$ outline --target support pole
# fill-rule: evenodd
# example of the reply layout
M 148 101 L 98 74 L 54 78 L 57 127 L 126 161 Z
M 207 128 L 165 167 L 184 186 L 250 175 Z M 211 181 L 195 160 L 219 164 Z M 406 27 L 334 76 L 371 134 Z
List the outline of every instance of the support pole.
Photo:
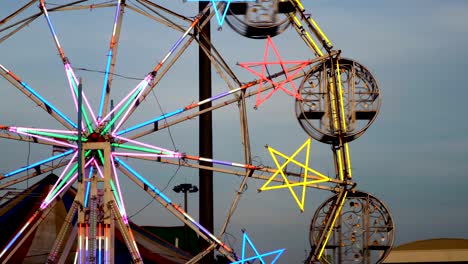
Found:
M 200 224 L 212 233 L 214 228 L 213 211 L 213 172 L 209 170 L 199 169 L 199 183 L 200 191 L 199 206 Z M 202 45 L 210 52 L 210 41 L 211 37 L 210 28 L 210 23 L 208 20 L 206 24 L 199 32 L 199 41 L 200 45 L 199 50 L 199 97 L 200 101 L 211 97 L 211 63 L 209 58 L 203 50 Z M 210 111 L 200 115 L 199 124 L 199 153 L 201 157 L 212 158 L 213 156 L 212 127 L 212 114 Z M 214 264 L 214 252 L 210 251 L 201 261 L 202 264 Z M 200 251 L 210 246 L 205 239 L 200 239 Z M 199 3 L 199 12 L 202 12 L 209 3 L 201 1 Z M 200 110 L 203 110 L 212 106 L 210 102 L 208 104 L 200 106 Z M 212 166 L 212 163 L 200 162 L 201 165 Z M 204 15 L 204 19 L 199 20 L 202 22 L 206 19 L 207 15 Z M 204 34 L 206 38 L 201 37 Z

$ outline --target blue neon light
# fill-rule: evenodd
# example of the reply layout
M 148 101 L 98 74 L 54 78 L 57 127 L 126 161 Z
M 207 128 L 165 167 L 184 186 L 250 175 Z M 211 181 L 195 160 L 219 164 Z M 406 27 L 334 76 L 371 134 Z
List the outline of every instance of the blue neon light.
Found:
M 123 166 L 140 180 L 145 184 L 154 192 L 159 196 L 164 199 L 167 203 L 172 203 L 171 200 L 155 187 L 128 165 L 121 160 L 117 157 L 114 157 L 115 161 L 116 161 Z
M 25 83 L 22 81 L 20 81 L 20 84 L 30 92 L 37 97 L 45 104 L 49 107 L 66 121 L 75 128 L 77 128 L 77 125 L 62 113 L 45 99 L 41 96 L 29 86 Z
M 142 127 L 153 123 L 161 120 L 178 114 L 184 111 L 184 107 L 173 112 L 162 115 L 156 118 L 134 126 L 118 132 L 115 134 L 119 136 L 121 135 L 129 132 Z
M 87 183 L 85 195 L 84 202 L 84 207 L 87 208 L 88 204 L 89 196 L 90 192 L 91 182 L 88 181 Z M 93 172 L 93 168 L 95 167 L 91 167 L 89 172 L 88 179 L 91 179 Z
M 42 161 L 38 162 L 35 163 L 17 170 L 11 172 L 4 175 L 4 177 L 8 177 L 22 172 L 35 167 L 43 164 L 60 158 L 68 155 L 74 152 L 75 150 L 76 149 L 72 149 L 65 152 L 55 156 L 53 156 Z
M 213 7 L 219 26 L 223 26 L 222 25 L 224 22 L 227 12 L 228 9 L 231 2 L 254 2 L 257 0 L 189 0 L 187 1 L 194 2 L 205 2 L 209 1 L 212 2 Z M 221 16 L 216 4 L 216 2 L 225 2 L 226 4 L 223 14 Z
M 231 264 L 243 264 L 249 261 L 257 259 L 263 264 L 266 264 L 262 257 L 264 257 L 277 254 L 276 255 L 276 256 L 270 263 L 270 264 L 274 264 L 281 255 L 285 250 L 284 248 L 270 252 L 262 254 L 259 253 L 249 238 L 246 232 L 243 235 L 242 249 L 242 253 L 241 260 L 235 262 L 231 262 Z M 246 242 L 248 242 L 252 250 L 255 252 L 256 256 L 245 258 L 246 244 Z
M 105 72 L 104 83 L 103 85 L 101 98 L 98 116 L 98 121 L 102 116 L 103 108 L 104 104 L 105 94 L 107 89 L 107 85 L 109 77 L 109 72 L 111 63 L 112 55 L 112 50 L 109 50 L 107 63 Z

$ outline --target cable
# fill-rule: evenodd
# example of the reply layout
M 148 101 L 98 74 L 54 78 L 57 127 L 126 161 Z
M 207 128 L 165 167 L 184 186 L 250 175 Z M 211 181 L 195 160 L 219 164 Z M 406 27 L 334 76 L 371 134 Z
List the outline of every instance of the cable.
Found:
M 100 73 L 106 74 L 106 71 L 97 70 L 93 69 L 82 68 L 78 67 L 73 67 L 75 70 L 80 71 L 84 71 Z M 112 74 L 115 76 L 120 77 L 125 79 L 136 80 L 141 80 L 144 78 L 133 77 L 125 76 L 120 74 L 114 73 Z
M 168 132 L 174 148 L 174 151 L 177 151 L 177 148 L 174 141 L 170 128 L 170 126 L 168 126 L 167 119 L 167 117 L 164 117 L 164 121 L 166 126 L 167 126 Z M 154 90 L 151 90 L 152 93 L 155 99 L 162 114 L 165 116 L 165 113 L 155 94 Z
M 149 202 L 136 212 L 127 218 L 130 219 L 137 215 L 145 209 L 155 200 L 154 197 L 149 201 Z M 180 166 L 179 166 L 171 177 L 166 185 L 161 191 L 162 192 L 164 192 L 170 184 L 171 182 L 175 177 L 177 175 L 180 168 Z

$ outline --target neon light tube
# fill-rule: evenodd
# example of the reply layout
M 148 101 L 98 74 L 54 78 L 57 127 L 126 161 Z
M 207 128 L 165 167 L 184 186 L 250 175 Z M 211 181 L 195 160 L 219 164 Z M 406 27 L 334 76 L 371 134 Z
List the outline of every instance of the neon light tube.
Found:
M 78 169 L 78 164 L 75 164 L 71 170 L 62 180 L 58 185 L 56 189 L 54 184 L 55 189 L 51 192 L 49 194 L 46 198 L 46 199 L 41 206 L 45 208 L 58 195 L 62 190 L 76 179 L 76 178 L 78 174 L 74 172 Z M 85 168 L 92 162 L 94 161 L 94 157 L 85 164 Z M 75 173 L 74 174 L 70 180 L 68 180 L 73 173 Z M 56 184 L 56 186 L 58 182 L 57 180 Z M 62 173 L 61 177 L 64 174 Z M 60 189 L 60 191 L 56 190 Z M 65 169 L 64 172 L 66 171 Z
M 121 202 L 121 213 L 123 217 L 124 215 L 126 220 L 126 213 L 124 201 L 122 193 L 120 186 L 120 182 L 119 181 L 116 167 L 114 159 L 111 156 L 111 166 L 113 170 L 114 174 L 114 177 L 116 182 L 118 194 L 119 199 Z M 110 183 L 113 184 L 113 182 L 111 179 Z M 128 221 L 125 223 L 128 224 Z
M 103 109 L 105 97 L 106 92 L 108 84 L 110 67 L 111 66 L 111 62 L 113 55 L 112 50 L 109 50 L 107 57 L 108 56 L 105 72 L 104 80 L 101 97 L 99 110 L 97 119 L 100 120 L 102 116 Z M 119 3 L 119 7 L 117 8 L 120 8 L 120 0 Z
M 130 106 L 127 109 L 125 113 L 115 127 L 114 131 L 112 131 L 112 134 L 116 134 L 115 133 L 122 125 L 127 119 L 133 107 L 137 108 L 136 107 L 136 104 L 137 102 L 141 97 L 148 86 L 148 84 L 152 81 L 152 77 L 153 76 L 149 75 L 145 85 L 142 88 L 138 94 L 136 98 L 128 102 L 131 102 Z
M 62 113 L 54 106 L 46 100 L 41 96 L 25 83 L 22 81 L 20 81 L 20 84 L 33 94 L 40 100 L 50 108 L 67 122 L 75 128 L 77 128 L 77 125 Z
M 177 154 L 172 155 L 160 154 L 153 154 L 141 153 L 123 152 L 112 152 L 112 155 L 115 156 L 137 157 L 159 158 L 163 158 L 161 157 L 168 158 L 181 158 L 181 155 Z
M 16 128 L 16 130 L 25 131 L 36 131 L 53 133 L 64 134 L 71 134 L 76 135 L 79 133 L 76 131 L 63 130 L 53 129 L 35 128 L 21 127 L 9 127 L 12 128 Z
M 145 122 L 126 129 L 115 133 L 115 134 L 119 136 L 123 134 L 127 133 L 142 127 L 148 125 L 152 124 L 161 120 L 181 113 L 192 109 L 199 106 L 213 101 L 242 90 L 244 90 L 255 85 L 256 84 L 258 84 L 258 82 L 253 82 L 244 85 L 235 89 L 225 92 L 221 93 L 210 98 L 208 98 L 197 103 L 191 104 L 185 107 L 166 114 L 160 116 Z
M 68 163 L 65 168 L 60 175 L 58 179 L 53 186 L 44 200 L 43 204 L 47 201 L 49 196 L 54 192 L 57 187 L 57 186 L 59 183 L 63 178 L 66 173 L 69 169 L 72 164 L 77 157 L 78 153 L 76 151 L 75 153 Z
M 57 114 L 73 127 L 77 129 L 77 125 L 71 120 L 67 117 L 54 106 L 49 102 L 45 99 L 27 84 L 20 79 L 12 72 L 0 64 L 0 68 L 1 68 L 14 79 L 32 94 L 35 96 L 43 103 Z
M 92 118 L 96 125 L 98 124 L 97 121 L 96 116 L 95 116 L 93 111 L 90 105 L 85 93 L 83 91 L 82 93 L 83 97 L 83 101 L 84 101 L 87 108 L 88 108 L 89 112 L 90 113 Z M 71 65 L 69 65 L 69 71 L 73 78 L 74 82 L 76 86 L 74 87 L 76 90 L 76 95 L 78 95 L 78 91 L 77 87 L 79 83 L 79 82 L 72 68 L 71 69 Z M 86 113 L 84 110 L 83 113 Z
M 73 101 L 74 101 L 75 109 L 78 114 L 78 103 L 76 93 L 74 89 L 74 85 L 72 79 L 68 70 L 67 69 L 67 68 L 69 65 L 70 64 L 66 64 L 65 67 L 65 71 L 66 73 L 69 86 Z
M 19 237 L 24 231 L 32 222 L 37 216 L 38 214 L 39 216 L 40 211 L 36 211 L 33 215 L 26 223 L 21 229 L 12 239 L 3 250 L 0 254 L 0 258 L 4 257 L 3 256 L 8 250 L 16 241 Z
M 147 80 L 152 75 L 147 75 L 137 86 L 114 107 L 100 122 L 99 125 L 103 123 L 120 107 L 122 108 L 119 111 L 112 119 L 103 131 L 102 134 L 106 133 L 111 127 L 113 123 L 115 123 L 122 113 L 140 92 L 144 83 L 145 87 L 146 86 Z
M 66 189 L 73 184 L 73 182 L 77 179 L 78 173 L 75 173 L 65 185 L 49 199 L 50 200 L 46 203 L 41 204 L 41 210 L 43 210 L 58 196 Z
M 98 226 L 98 264 L 101 264 L 102 262 L 102 256 L 101 258 L 102 250 L 102 230 L 101 223 L 99 223 Z
M 228 9 L 231 2 L 253 2 L 257 0 L 242 0 L 238 1 L 234 0 L 187 0 L 190 2 L 211 2 L 217 19 L 218 25 L 221 26 L 224 22 L 227 12 Z M 220 13 L 216 5 L 217 2 L 225 2 L 226 4 L 224 11 L 222 15 L 218 14 Z
M 197 226 L 199 230 L 200 230 L 211 239 L 224 248 L 229 252 L 233 252 L 233 250 L 223 243 L 210 232 L 205 228 L 198 223 L 189 215 L 182 209 L 178 206 L 172 203 L 169 198 L 156 188 L 128 165 L 117 157 L 114 157 L 117 162 L 124 167 L 131 173 L 135 176 L 145 184 L 156 194 L 172 207 L 178 211 L 188 220 L 196 226 Z
M 65 65 L 65 66 L 67 77 L 68 78 L 70 87 L 72 92 L 72 96 L 74 100 L 75 101 L 78 96 L 78 90 L 77 85 L 73 79 L 71 72 L 72 71 L 68 64 Z M 86 112 L 85 106 L 81 105 L 82 114 L 84 118 L 85 122 L 87 126 L 88 131 L 92 131 L 92 127 Z M 78 102 L 76 102 L 76 104 L 75 108 L 78 114 Z M 82 96 L 84 100 L 84 93 L 82 90 Z M 83 130 L 86 130 L 86 128 L 87 127 L 83 126 Z
M 73 141 L 77 141 L 79 137 L 75 136 L 71 136 L 53 133 L 40 131 L 25 129 L 17 129 L 17 131 L 25 132 L 27 133 L 40 135 L 47 136 L 53 138 L 57 138 L 69 140 Z M 82 141 L 85 142 L 88 140 L 86 138 L 82 138 Z
M 119 0 L 117 4 L 117 5 L 114 17 L 114 22 L 112 34 L 110 42 L 108 56 L 105 73 L 104 80 L 101 97 L 99 110 L 98 115 L 98 120 L 100 120 L 102 116 L 103 109 L 105 97 L 106 92 L 109 87 L 108 86 L 109 74 L 111 63 L 113 57 L 113 53 L 112 49 L 114 48 L 115 42 L 115 34 L 117 29 L 118 19 L 121 7 L 121 1 Z
M 124 215 L 123 210 L 124 210 L 122 206 L 121 200 L 117 193 L 117 190 L 113 181 L 111 180 L 110 179 L 111 190 L 116 200 L 120 215 Z
M 184 107 L 173 112 L 165 114 L 153 119 L 126 129 L 118 132 L 117 131 L 116 135 L 121 135 L 129 132 L 142 127 L 159 121 L 164 119 L 178 114 L 183 112 L 184 111 Z
M 259 167 L 253 165 L 236 163 L 223 161 L 219 160 L 210 159 L 201 157 L 185 155 L 183 155 L 182 158 L 186 158 L 187 159 L 201 161 L 228 166 L 238 167 L 243 168 L 251 169 L 255 170 L 259 168 Z
M 58 155 L 54 156 L 53 156 L 42 161 L 37 162 L 28 166 L 22 168 L 11 172 L 4 175 L 4 177 L 9 177 L 16 174 L 20 173 L 27 170 L 41 165 L 48 162 L 61 158 L 70 154 L 74 152 L 75 150 L 76 149 L 72 149 Z
M 78 246 L 79 246 L 78 250 L 79 254 L 79 263 L 81 264 L 82 262 L 83 257 L 82 256 L 82 246 L 83 242 L 82 239 L 83 241 L 82 235 L 83 237 L 82 232 L 83 234 L 82 229 L 82 225 L 81 223 L 77 224 L 79 225 L 79 241 Z
M 340 204 L 331 224 L 330 228 L 327 232 L 327 234 L 324 242 L 323 245 L 320 245 L 321 247 L 320 251 L 318 255 L 318 259 L 319 261 L 321 257 L 327 244 L 334 226 L 335 224 L 335 222 L 340 214 L 340 213 L 345 201 L 346 201 L 346 197 L 348 193 L 348 191 L 345 191 L 345 192 L 342 199 L 343 199 Z
M 153 153 L 161 155 L 166 155 L 161 153 L 163 153 L 162 151 L 145 148 L 141 147 L 125 145 L 116 143 L 111 143 L 112 148 L 113 147 L 115 147 L 132 150 L 143 151 L 150 153 Z
M 164 200 L 168 203 L 172 203 L 170 199 L 166 196 L 150 183 L 143 177 L 139 174 L 132 168 L 124 162 L 117 157 L 114 157 L 115 161 L 116 161 L 121 165 L 127 169 L 129 171 L 141 181 L 144 183 L 154 192 Z
M 88 206 L 90 192 L 91 186 L 91 182 L 89 181 L 87 181 L 85 196 L 84 201 L 84 207 L 87 208 Z M 93 172 L 93 166 L 91 166 L 90 169 L 88 177 L 88 179 L 91 179 Z
M 35 138 L 41 139 L 45 141 L 51 142 L 55 144 L 59 145 L 76 149 L 77 147 L 78 146 L 74 145 L 61 141 L 38 135 L 36 135 L 24 132 L 12 130 L 9 130 L 12 132 L 24 135 Z
M 105 164 L 105 160 L 101 149 L 96 150 L 98 151 L 99 157 L 101 161 L 102 164 Z
M 103 180 L 104 176 L 103 173 L 99 166 L 99 165 L 95 159 L 94 161 L 95 166 L 97 169 L 98 173 L 101 179 L 102 178 Z
M 148 148 L 164 152 L 171 154 L 178 154 L 175 152 L 170 150 L 144 143 L 134 140 L 133 140 L 115 135 L 114 134 L 114 138 L 128 142 L 138 145 Z

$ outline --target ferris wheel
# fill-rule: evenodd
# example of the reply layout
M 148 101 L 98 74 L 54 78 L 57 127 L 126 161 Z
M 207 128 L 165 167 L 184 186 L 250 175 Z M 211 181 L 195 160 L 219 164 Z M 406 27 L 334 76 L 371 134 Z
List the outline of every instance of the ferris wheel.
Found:
M 257 253 L 252 257 L 235 251 L 223 239 L 247 183 L 253 181 L 262 183 L 259 191 L 289 190 L 300 211 L 305 211 L 305 190 L 312 188 L 331 192 L 332 196 L 319 207 L 311 221 L 310 234 L 311 251 L 307 263 L 380 263 L 388 254 L 393 243 L 394 225 L 389 211 L 382 202 L 372 195 L 356 189 L 358 176 L 353 176 L 349 143 L 363 135 L 377 117 L 381 102 L 381 95 L 377 81 L 366 67 L 354 60 L 341 57 L 341 51 L 337 50 L 299 0 L 282 1 L 276 0 L 206 0 L 203 8 L 188 15 L 180 10 L 192 7 L 195 0 L 169 4 L 146 0 L 95 1 L 91 4 L 85 0 L 58 4 L 31 0 L 0 19 L 0 43 L 7 42 L 31 23 L 42 23 L 58 56 L 63 79 L 67 87 L 57 92 L 70 98 L 68 104 L 58 104 L 71 108 L 65 111 L 42 93 L 48 89 L 35 86 L 34 80 L 28 81 L 27 70 L 0 63 L 0 74 L 9 87 L 25 95 L 24 108 L 36 106 L 53 119 L 57 125 L 42 127 L 36 125 L 4 123 L 0 118 L 0 142 L 17 141 L 46 146 L 54 150 L 51 155 L 10 171 L 0 171 L 0 191 L 53 171 L 60 171 L 58 179 L 33 214 L 25 217 L 0 251 L 0 261 L 7 262 L 17 253 L 18 249 L 50 212 L 57 200 L 74 185 L 76 195 L 47 256 L 48 263 L 64 263 L 71 258 L 77 263 L 114 263 L 114 230 L 119 230 L 134 263 L 143 263 L 143 258 L 131 228 L 123 194 L 122 178 L 126 177 L 207 242 L 207 247 L 186 262 L 196 263 L 214 249 L 235 264 L 258 260 L 264 263 L 265 254 L 259 254 L 245 232 L 243 238 L 243 249 L 248 244 Z M 242 178 L 225 220 L 218 234 L 200 224 L 185 210 L 171 199 L 164 189 L 133 165 L 131 160 L 148 161 L 166 166 L 183 167 L 193 170 L 200 169 Z M 148 137 L 185 124 L 189 121 L 237 105 L 243 154 L 236 161 L 198 155 L 182 147 L 178 148 L 163 141 L 158 144 L 148 143 Z M 75 66 L 55 21 L 55 17 L 70 12 L 114 9 L 109 26 L 105 64 L 99 88 L 89 87 L 77 72 L 87 69 Z M 263 104 L 278 93 L 294 98 L 294 111 L 299 125 L 305 132 L 304 142 L 290 155 L 274 147 L 274 141 L 265 148 L 272 158 L 267 165 L 257 163 L 252 155 L 249 131 L 256 128 L 248 120 L 247 108 L 254 108 L 261 113 Z M 159 37 L 164 39 L 176 36 L 163 50 L 162 54 L 141 79 L 126 78 L 125 84 L 131 84 L 119 90 L 114 90 L 118 68 L 121 42 L 128 43 L 123 29 L 125 18 L 130 12 L 161 26 L 164 31 Z M 154 116 L 136 115 L 151 96 L 168 89 L 166 79 L 184 78 L 174 69 L 187 53 L 193 52 L 192 46 L 204 53 L 221 81 L 223 91 L 201 99 L 188 98 L 180 91 L 171 91 L 179 104 Z M 255 58 L 264 61 L 231 63 L 202 31 L 210 22 L 222 27 L 224 22 L 238 34 L 267 44 L 264 53 Z M 310 147 L 312 139 L 331 146 L 335 171 L 332 177 L 309 167 Z M 297 31 L 298 42 L 309 49 L 303 60 L 290 60 L 282 57 L 274 42 L 281 42 L 281 34 L 287 30 Z M 235 73 L 234 66 L 242 69 L 254 81 L 244 81 Z M 273 263 L 280 259 L 284 249 L 280 248 L 270 253 Z M 298 171 L 289 170 L 287 166 L 298 166 Z M 32 6 L 38 6 L 40 11 L 31 12 Z M 297 160 L 300 155 L 305 155 L 305 161 Z M 76 243 L 76 250 L 70 247 Z

